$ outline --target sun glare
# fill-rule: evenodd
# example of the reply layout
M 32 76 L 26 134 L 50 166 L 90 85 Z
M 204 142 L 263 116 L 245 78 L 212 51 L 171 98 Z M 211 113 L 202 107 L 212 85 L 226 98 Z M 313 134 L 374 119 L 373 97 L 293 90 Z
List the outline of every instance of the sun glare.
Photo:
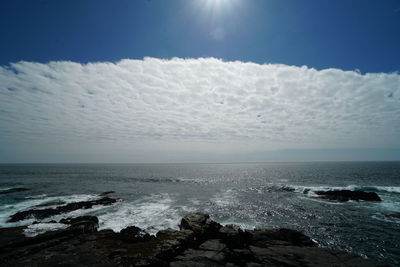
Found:
M 220 12 L 224 10 L 230 9 L 232 6 L 238 2 L 238 0 L 203 0 L 206 9 L 207 9 Z

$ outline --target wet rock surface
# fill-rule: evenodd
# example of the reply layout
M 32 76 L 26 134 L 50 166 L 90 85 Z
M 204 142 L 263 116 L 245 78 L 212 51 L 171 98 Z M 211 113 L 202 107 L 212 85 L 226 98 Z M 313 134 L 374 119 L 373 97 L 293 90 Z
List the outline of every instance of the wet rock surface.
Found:
M 362 200 L 363 201 L 381 201 L 381 199 L 377 193 L 373 192 L 358 191 L 344 190 L 333 190 L 329 191 L 316 191 L 315 193 L 321 198 L 333 201 L 345 202 L 351 200 L 358 201 Z
M 1 190 L 0 191 L 0 195 L 5 194 L 15 193 L 18 192 L 22 192 L 30 190 L 31 189 L 25 188 L 9 188 L 11 189 Z
M 158 232 L 155 236 L 151 236 L 138 227 L 130 226 L 116 233 L 111 230 L 97 231 L 98 219 L 93 216 L 83 216 L 75 218 L 62 219 L 60 223 L 69 224 L 68 228 L 47 233 L 32 237 L 26 237 L 23 233 L 25 227 L 4 228 L 0 230 L 0 266 L 171 266 L 175 267 L 186 266 L 316 266 L 387 266 L 376 262 L 343 252 L 319 248 L 311 239 L 300 232 L 288 229 L 267 229 L 243 230 L 234 225 L 223 226 L 212 220 L 208 215 L 196 213 L 185 216 L 181 221 L 180 230 L 166 229 Z
M 44 219 L 56 215 L 69 212 L 80 209 L 89 209 L 96 205 L 110 205 L 118 201 L 112 198 L 107 197 L 103 197 L 103 198 L 95 200 L 75 202 L 53 208 L 37 209 L 31 209 L 24 211 L 18 212 L 11 216 L 8 222 L 17 222 L 32 217 L 39 219 Z

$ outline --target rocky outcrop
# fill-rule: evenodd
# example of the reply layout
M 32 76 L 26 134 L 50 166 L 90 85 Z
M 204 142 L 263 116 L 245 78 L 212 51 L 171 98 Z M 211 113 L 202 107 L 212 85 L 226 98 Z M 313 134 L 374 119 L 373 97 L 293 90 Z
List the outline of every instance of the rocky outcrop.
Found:
M 137 242 L 141 242 L 146 241 L 150 239 L 150 235 L 146 232 L 138 227 L 134 226 L 129 226 L 129 227 L 122 229 L 119 234 L 120 239 L 124 240 L 124 241 L 133 243 Z
M 105 191 L 107 192 L 103 192 L 98 195 L 102 196 L 106 196 L 110 194 L 114 194 L 116 192 L 114 191 Z
M 105 197 L 100 199 L 94 200 L 77 202 L 71 203 L 53 208 L 39 209 L 31 209 L 24 211 L 18 212 L 11 216 L 8 222 L 15 222 L 27 219 L 28 218 L 33 217 L 37 219 L 42 219 L 50 217 L 56 215 L 69 212 L 80 209 L 87 209 L 91 208 L 96 205 L 110 205 L 116 202 L 117 200 L 109 197 Z
M 358 201 L 362 200 L 363 201 L 381 201 L 381 199 L 377 193 L 373 192 L 358 191 L 344 190 L 333 190 L 329 191 L 315 191 L 315 192 L 320 198 L 335 201 L 343 202 L 351 200 Z
M 319 248 L 312 240 L 300 232 L 288 229 L 267 229 L 243 230 L 234 225 L 223 226 L 212 220 L 205 214 L 196 213 L 185 216 L 180 223 L 181 230 L 168 229 L 160 231 L 154 236 L 150 236 L 138 227 L 132 226 L 126 228 L 117 233 L 110 230 L 97 231 L 98 219 L 92 216 L 86 216 L 64 219 L 59 222 L 71 225 L 67 229 L 50 232 L 34 237 L 26 237 L 22 235 L 23 227 L 0 229 L 0 266 L 7 266 L 162 266 L 180 267 L 185 266 L 315 266 L 386 266 L 376 262 L 343 252 Z
M 191 230 L 199 241 L 206 239 L 212 238 L 218 236 L 218 231 L 222 226 L 214 221 L 210 219 L 209 214 L 193 213 L 183 217 L 180 224 L 180 230 Z
M 0 195 L 5 194 L 13 193 L 17 192 L 21 192 L 30 190 L 31 189 L 23 188 L 10 188 L 12 189 L 0 190 Z

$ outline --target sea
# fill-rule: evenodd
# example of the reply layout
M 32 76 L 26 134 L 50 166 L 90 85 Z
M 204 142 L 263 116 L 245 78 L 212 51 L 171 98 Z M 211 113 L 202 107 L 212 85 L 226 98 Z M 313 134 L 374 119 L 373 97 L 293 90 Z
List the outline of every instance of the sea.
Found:
M 30 225 L 26 230 L 26 235 L 30 236 L 66 226 L 56 223 L 44 223 L 63 218 L 84 215 L 98 215 L 100 229 L 111 229 L 117 232 L 128 226 L 135 225 L 153 234 L 162 229 L 169 228 L 178 229 L 180 220 L 183 215 L 194 212 L 208 213 L 214 220 L 222 224 L 236 224 L 246 229 L 283 227 L 301 231 L 310 237 L 322 247 L 343 250 L 396 266 L 400 266 L 400 219 L 387 215 L 400 213 L 400 162 L 303 162 L 295 163 L 185 164 L 0 164 L 0 191 L 17 187 L 29 188 L 29 191 L 0 195 L 0 227 L 10 227 L 22 225 Z M 16 223 L 7 223 L 9 216 L 19 211 L 29 209 L 42 204 L 55 205 L 100 198 L 99 194 L 106 191 L 115 191 L 110 197 L 119 198 L 118 202 L 110 206 L 95 206 L 91 209 L 81 210 L 48 218 L 36 224 L 30 224 L 38 219 L 32 218 Z M 315 191 L 337 189 L 359 190 L 375 192 L 381 197 L 382 202 L 362 202 L 350 201 L 341 203 L 323 200 L 317 197 Z

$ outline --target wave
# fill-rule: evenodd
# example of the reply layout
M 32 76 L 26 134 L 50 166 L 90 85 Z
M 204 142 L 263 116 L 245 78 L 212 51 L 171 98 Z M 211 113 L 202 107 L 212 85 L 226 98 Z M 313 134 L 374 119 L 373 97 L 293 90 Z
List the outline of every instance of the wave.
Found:
M 67 228 L 70 225 L 58 223 L 39 223 L 30 225 L 25 229 L 24 230 L 24 234 L 28 237 L 32 237 L 49 231 L 53 231 Z
M 303 192 L 301 193 L 307 193 L 310 191 L 323 191 L 344 190 L 359 191 L 374 192 L 378 192 L 393 193 L 400 194 L 400 187 L 396 186 L 365 186 L 351 185 L 347 185 L 349 186 L 344 186 L 340 187 L 336 186 L 313 186 L 309 187 L 303 186 L 298 186 L 294 187 L 296 192 L 301 191 Z
M 100 198 L 100 195 L 88 194 L 78 194 L 62 196 L 48 196 L 44 194 L 42 195 L 38 195 L 31 197 L 25 198 L 27 199 L 16 203 L 4 205 L 0 206 L 0 227 L 10 227 L 30 224 L 38 219 L 33 218 L 27 219 L 19 222 L 13 223 L 8 223 L 7 221 L 10 216 L 20 211 L 31 209 L 44 209 L 75 202 L 94 200 Z M 84 211 L 79 210 L 68 213 L 58 215 L 47 218 L 46 221 L 55 220 L 56 221 L 69 216 L 85 214 L 101 208 L 102 206 L 99 207 L 95 206 L 91 209 L 83 210 Z
M 149 234 L 154 234 L 160 230 L 168 228 L 177 229 L 182 215 L 192 210 L 189 207 L 176 205 L 176 201 L 171 194 L 152 194 L 154 195 L 147 196 L 131 202 L 122 202 L 114 206 L 105 213 L 100 212 L 96 214 L 99 219 L 100 225 L 99 229 L 111 229 L 117 232 L 128 226 L 134 225 L 146 230 Z
M 270 183 L 262 186 L 252 187 L 246 188 L 245 191 L 257 193 L 280 192 L 292 192 L 304 194 L 310 196 L 316 196 L 315 191 L 324 191 L 345 190 L 358 191 L 373 192 L 385 194 L 392 194 L 396 195 L 400 194 L 400 186 L 361 186 L 357 185 L 339 186 L 327 186 L 329 185 L 313 186 L 293 185 L 283 184 Z

